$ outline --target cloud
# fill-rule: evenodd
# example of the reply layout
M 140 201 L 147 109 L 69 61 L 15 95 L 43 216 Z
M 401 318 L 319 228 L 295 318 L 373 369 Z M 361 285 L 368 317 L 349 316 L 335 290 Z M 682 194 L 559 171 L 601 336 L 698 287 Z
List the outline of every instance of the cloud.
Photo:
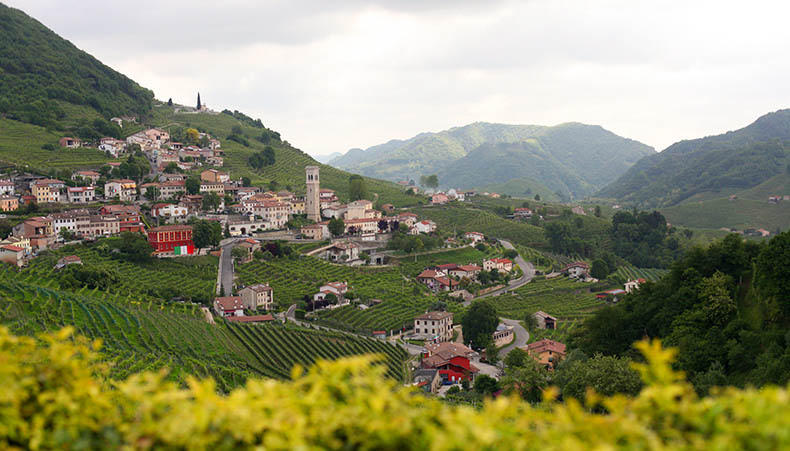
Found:
M 197 90 L 213 109 L 234 108 L 261 119 L 291 142 L 309 153 L 325 154 L 478 121 L 548 124 L 575 121 L 599 124 L 619 134 L 662 148 L 677 140 L 712 134 L 744 126 L 763 113 L 790 105 L 790 94 L 785 81 L 790 75 L 790 61 L 783 57 L 790 32 L 783 22 L 790 6 L 777 2 L 680 1 L 588 0 L 475 1 L 471 0 L 317 0 L 141 1 L 130 4 L 92 0 L 13 0 L 10 5 L 19 7 L 96 57 L 155 91 L 157 97 L 192 104 Z

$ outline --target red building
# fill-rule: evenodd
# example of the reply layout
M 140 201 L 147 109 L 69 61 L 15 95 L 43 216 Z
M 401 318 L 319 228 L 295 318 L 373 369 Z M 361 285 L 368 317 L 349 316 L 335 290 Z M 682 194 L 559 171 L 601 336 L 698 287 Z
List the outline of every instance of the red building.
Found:
M 472 350 L 462 345 L 455 343 L 441 343 L 426 346 L 430 356 L 422 358 L 421 367 L 424 369 L 438 369 L 443 384 L 457 384 L 464 380 L 472 382 L 479 371 L 480 370 L 471 364 L 469 357 L 475 353 Z
M 172 253 L 175 255 L 192 255 L 195 251 L 194 244 L 192 240 L 192 227 L 187 225 L 167 225 L 150 229 L 147 233 L 149 242 L 154 249 L 156 253 Z

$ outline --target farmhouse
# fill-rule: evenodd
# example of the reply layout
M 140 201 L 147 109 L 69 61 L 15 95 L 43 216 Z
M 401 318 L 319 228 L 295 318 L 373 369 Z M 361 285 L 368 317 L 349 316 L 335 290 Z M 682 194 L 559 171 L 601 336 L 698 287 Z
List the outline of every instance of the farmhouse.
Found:
M 483 269 L 487 271 L 491 271 L 495 269 L 499 272 L 511 272 L 513 269 L 513 262 L 506 258 L 492 258 L 494 259 L 483 260 Z
M 154 249 L 154 253 L 159 256 L 164 255 L 181 256 L 192 255 L 196 252 L 192 238 L 192 227 L 188 225 L 167 225 L 150 229 L 147 234 L 149 242 Z
M 566 266 L 562 269 L 562 273 L 566 273 L 569 277 L 574 278 L 585 279 L 589 277 L 589 273 L 590 267 L 587 263 L 578 261 L 580 262 L 574 262 Z
M 184 222 L 188 218 L 189 212 L 187 208 L 183 206 L 167 203 L 156 203 L 151 208 L 151 216 L 167 223 L 171 223 Z
M 200 173 L 201 180 L 205 182 L 218 183 L 223 183 L 229 182 L 230 178 L 229 174 L 225 172 L 214 169 L 209 169 L 204 171 Z
M 81 141 L 79 138 L 67 137 L 64 137 L 60 138 L 59 143 L 60 147 L 73 148 L 77 148 L 81 147 Z
M 430 345 L 425 345 L 429 352 L 429 356 L 422 359 L 420 366 L 424 369 L 438 369 L 443 384 L 456 384 L 465 381 L 471 382 L 479 371 L 475 366 L 471 364 L 470 357 L 475 354 L 468 347 L 455 343 L 442 343 L 432 348 L 428 348 Z
M 25 250 L 24 248 L 12 245 L 0 245 L 0 262 L 5 263 L 19 267 L 23 266 L 25 262 Z
M 415 318 L 414 323 L 414 335 L 419 339 L 431 340 L 435 342 L 443 342 L 452 340 L 452 334 L 453 314 L 450 312 L 443 312 L 436 311 L 432 312 L 428 312 Z
M 467 265 L 460 265 L 453 269 L 449 270 L 450 275 L 460 278 L 464 278 L 465 277 L 469 279 L 474 280 L 482 269 L 480 266 L 472 264 Z
M 646 282 L 647 281 L 643 278 L 638 278 L 640 279 L 636 279 L 627 281 L 624 285 L 624 289 L 626 293 L 632 293 L 639 289 L 640 285 Z
M 55 269 L 61 269 L 69 265 L 75 264 L 82 265 L 83 263 L 80 257 L 75 255 L 69 255 L 63 257 L 58 260 L 55 266 Z
M 273 310 L 274 304 L 273 289 L 267 284 L 258 284 L 246 287 L 239 291 L 244 307 L 248 309 L 255 310 L 261 309 L 266 310 Z
M 15 186 L 13 182 L 9 180 L 0 180 L 0 195 L 14 195 L 15 193 Z
M 437 227 L 433 221 L 429 220 L 424 220 L 414 224 L 410 229 L 409 232 L 410 235 L 429 234 L 435 231 Z
M 448 277 L 446 272 L 440 269 L 426 269 L 417 276 L 417 281 L 426 285 L 433 291 L 453 291 L 459 284 L 459 282 Z
M 406 212 L 408 213 L 400 213 L 396 218 L 399 223 L 406 224 L 409 228 L 415 225 L 419 216 L 415 214 Z
M 539 311 L 533 314 L 539 329 L 555 330 L 557 326 L 557 319 L 554 317 L 542 311 Z
M 485 236 L 481 233 L 477 232 L 467 232 L 464 236 L 465 239 L 470 241 L 474 244 L 481 242 L 485 240 Z
M 324 252 L 323 257 L 327 260 L 334 262 L 344 262 L 356 260 L 359 258 L 359 247 L 357 244 L 350 242 L 335 242 Z
M 319 288 L 319 292 L 314 295 L 313 299 L 316 301 L 323 301 L 328 294 L 332 294 L 336 296 L 339 301 L 343 301 L 345 299 L 345 295 L 348 291 L 348 285 L 344 282 L 329 282 Z
M 533 213 L 531 209 L 529 208 L 524 207 L 522 208 L 516 208 L 514 211 L 514 218 L 517 219 L 529 219 L 532 217 Z
M 238 296 L 227 296 L 223 297 L 217 297 L 214 301 L 214 309 L 217 314 L 222 317 L 244 316 L 243 305 L 241 298 Z
M 522 348 L 540 364 L 551 370 L 555 369 L 557 365 L 566 355 L 566 345 L 560 342 L 548 339 L 543 339 L 536 342 L 531 343 Z
M 446 194 L 442 193 L 436 193 L 431 196 L 431 203 L 434 205 L 441 205 L 445 204 L 450 201 L 449 200 L 448 196 Z

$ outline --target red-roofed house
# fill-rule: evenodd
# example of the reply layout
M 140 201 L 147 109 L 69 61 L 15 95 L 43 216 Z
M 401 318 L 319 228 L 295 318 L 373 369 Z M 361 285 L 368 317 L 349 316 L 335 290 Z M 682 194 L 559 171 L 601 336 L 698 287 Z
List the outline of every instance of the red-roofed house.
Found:
M 465 239 L 472 241 L 473 244 L 484 241 L 486 239 L 485 238 L 484 234 L 477 232 L 467 232 L 464 236 Z
M 431 200 L 432 204 L 437 205 L 441 205 L 446 203 L 450 201 L 447 195 L 443 193 L 437 193 L 432 195 Z
M 435 231 L 437 227 L 433 221 L 427 220 L 423 220 L 414 224 L 409 230 L 409 234 L 414 235 L 421 234 L 419 233 L 425 234 L 429 234 Z
M 465 277 L 474 280 L 483 268 L 473 264 L 467 265 L 460 265 L 453 269 L 449 271 L 451 275 L 457 277 L 461 278 Z
M 81 147 L 81 141 L 79 138 L 67 137 L 63 137 L 59 139 L 59 144 L 61 147 L 72 148 L 77 148 Z
M 562 273 L 566 273 L 569 277 L 576 278 L 585 278 L 589 277 L 590 266 L 587 263 L 579 261 L 580 262 L 574 262 L 566 266 L 562 269 Z
M 647 281 L 643 278 L 640 278 L 635 280 L 630 280 L 624 284 L 624 289 L 626 293 L 630 293 L 634 292 L 639 289 L 640 285 L 646 282 Z
M 25 261 L 25 250 L 24 248 L 12 245 L 0 245 L 0 262 L 6 263 L 20 267 L 24 265 Z
M 241 298 L 238 296 L 228 296 L 224 297 L 216 297 L 214 303 L 214 309 L 217 314 L 222 317 L 243 316 L 244 314 L 243 308 L 244 308 Z
M 540 364 L 549 369 L 555 369 L 557 364 L 566 356 L 566 345 L 560 342 L 548 339 L 543 339 L 529 344 L 523 348 L 530 355 Z
M 476 354 L 470 349 L 457 343 L 427 344 L 428 356 L 423 358 L 421 362 L 421 368 L 426 369 L 438 369 L 443 384 L 453 384 L 460 383 L 465 380 L 471 382 L 479 371 L 470 361 L 470 358 Z

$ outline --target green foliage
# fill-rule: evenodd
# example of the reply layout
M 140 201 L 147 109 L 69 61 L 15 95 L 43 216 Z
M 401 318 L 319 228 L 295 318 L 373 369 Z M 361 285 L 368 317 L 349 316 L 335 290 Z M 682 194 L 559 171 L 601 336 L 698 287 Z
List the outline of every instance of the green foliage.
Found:
M 633 398 L 600 398 L 608 412 L 598 413 L 581 408 L 578 403 L 554 403 L 549 392 L 541 405 L 533 407 L 515 398 L 505 398 L 473 409 L 415 395 L 415 391 L 383 377 L 385 368 L 370 365 L 370 357 L 319 363 L 308 372 L 294 371 L 295 380 L 286 382 L 252 380 L 229 396 L 216 393 L 223 380 L 193 380 L 184 388 L 167 381 L 162 373 L 137 374 L 117 383 L 106 382 L 107 367 L 100 363 L 95 345 L 83 338 L 71 339 L 71 329 L 34 339 L 14 336 L 0 328 L 0 357 L 4 363 L 0 381 L 7 390 L 7 406 L 2 412 L 1 444 L 29 449 L 73 447 L 77 442 L 87 448 L 181 448 L 240 449 L 244 448 L 427 449 L 439 443 L 450 449 L 558 449 L 627 447 L 643 449 L 687 448 L 748 449 L 757 443 L 771 450 L 790 447 L 790 438 L 776 432 L 787 429 L 789 412 L 786 389 L 776 387 L 760 391 L 731 389 L 702 401 L 670 366 L 673 352 L 642 344 L 648 362 L 636 367 L 648 388 Z M 510 391 L 529 391 L 527 384 L 509 384 Z M 212 412 L 206 421 L 195 421 L 195 412 Z
M 601 280 L 606 278 L 611 272 L 609 267 L 605 260 L 601 259 L 597 259 L 593 261 L 590 271 L 590 275 L 594 278 Z
M 141 87 L 128 78 L 106 66 L 91 56 L 77 48 L 19 10 L 0 5 L 0 52 L 4 56 L 0 62 L 0 91 L 3 95 L 0 105 L 8 118 L 51 128 L 61 128 L 66 114 L 62 102 L 89 107 L 105 118 L 127 114 L 147 115 L 151 108 L 154 93 Z
M 432 175 L 424 175 L 420 177 L 420 185 L 423 187 L 435 189 L 439 186 L 438 177 L 435 173 Z
M 788 379 L 788 356 L 787 328 L 790 318 L 782 307 L 788 297 L 783 277 L 779 277 L 779 285 L 754 283 L 764 279 L 762 269 L 769 273 L 782 265 L 782 250 L 787 236 L 779 236 L 766 245 L 744 242 L 739 235 L 730 235 L 706 248 L 695 248 L 673 265 L 670 273 L 658 282 L 643 284 L 637 292 L 627 296 L 616 306 L 600 310 L 574 332 L 572 344 L 586 353 L 627 356 L 632 354 L 629 343 L 643 336 L 664 337 L 679 349 L 677 366 L 687 373 L 690 379 L 708 385 L 721 372 L 729 384 L 747 384 L 786 383 Z M 759 264 L 763 254 L 766 262 L 765 267 Z
M 258 152 L 252 155 L 249 159 L 249 165 L 253 168 L 257 169 L 261 169 L 267 166 L 275 165 L 276 159 L 275 153 L 273 147 L 266 146 L 263 151 Z
M 146 237 L 138 233 L 130 232 L 121 232 L 117 248 L 119 251 L 121 256 L 128 261 L 140 263 L 150 261 L 153 250 Z
M 330 232 L 333 236 L 340 236 L 344 234 L 345 229 L 345 225 L 343 220 L 339 218 L 334 218 L 329 221 L 328 228 Z
M 187 194 L 191 195 L 195 195 L 199 194 L 200 190 L 200 181 L 199 177 L 195 176 L 191 176 L 186 179 L 185 183 L 185 187 Z
M 201 248 L 217 246 L 222 239 L 222 229 L 221 225 L 218 221 L 200 220 L 195 220 L 190 222 L 193 230 L 193 241 L 196 247 Z
M 677 238 L 669 235 L 670 230 L 663 215 L 656 211 L 650 213 L 636 211 L 630 212 L 617 212 L 612 219 L 612 240 L 615 254 L 640 267 L 653 267 L 666 268 L 677 258 L 682 254 Z
M 201 205 L 202 210 L 212 212 L 217 211 L 222 201 L 222 200 L 218 194 L 213 192 L 209 192 L 204 194 L 202 198 Z
M 60 278 L 61 286 L 65 288 L 78 289 L 84 287 L 92 289 L 106 290 L 120 281 L 117 272 L 107 268 L 72 264 L 65 267 L 62 271 Z
M 633 202 L 651 207 L 676 205 L 694 196 L 710 192 L 745 189 L 755 186 L 782 172 L 790 159 L 790 135 L 788 125 L 790 121 L 790 110 L 781 110 L 763 116 L 747 127 L 720 135 L 678 142 L 659 153 L 641 160 L 625 173 L 620 179 L 603 189 L 598 195 Z
M 492 341 L 492 334 L 496 329 L 499 322 L 498 316 L 495 307 L 489 302 L 485 300 L 478 300 L 473 303 L 463 316 L 462 327 L 464 342 L 476 349 L 482 349 L 487 347 Z
M 367 199 L 369 196 L 364 178 L 358 175 L 354 174 L 349 177 L 349 200 L 354 201 L 362 199 Z
M 608 356 L 596 355 L 584 361 L 576 361 L 569 365 L 563 365 L 558 369 L 555 382 L 560 378 L 564 383 L 558 384 L 564 399 L 573 398 L 583 401 L 586 396 L 586 390 L 593 389 L 598 395 L 610 396 L 619 393 L 635 397 L 643 387 L 639 375 L 632 367 L 631 359 Z

